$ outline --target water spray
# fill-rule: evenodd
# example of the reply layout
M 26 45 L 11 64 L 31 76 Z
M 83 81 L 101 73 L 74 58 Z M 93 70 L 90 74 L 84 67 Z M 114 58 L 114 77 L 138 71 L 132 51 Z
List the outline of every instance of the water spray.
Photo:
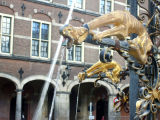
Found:
M 61 36 L 59 40 L 59 41 L 54 57 L 52 60 L 52 63 L 49 70 L 49 74 L 47 80 L 44 85 L 41 95 L 38 105 L 35 112 L 32 120 L 39 120 L 41 116 L 42 110 L 42 109 L 44 102 L 49 86 L 52 79 L 52 75 L 53 75 L 56 63 L 57 62 L 61 47 L 63 40 L 63 36 Z M 75 0 L 73 0 L 72 3 L 72 5 L 70 9 L 69 14 L 65 23 L 66 24 L 68 24 L 72 17 L 72 15 L 75 3 Z M 55 88 L 54 97 L 56 93 L 56 86 Z M 51 101 L 54 102 L 54 101 L 55 100 Z M 58 83 L 57 81 L 56 83 Z M 57 84 L 56 85 L 57 87 Z

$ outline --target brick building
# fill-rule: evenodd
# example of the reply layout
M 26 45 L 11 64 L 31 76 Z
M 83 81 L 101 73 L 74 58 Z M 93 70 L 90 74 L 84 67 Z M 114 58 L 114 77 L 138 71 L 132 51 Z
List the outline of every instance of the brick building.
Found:
M 31 120 L 35 111 L 41 92 L 44 82 L 47 81 L 47 76 L 50 68 L 52 57 L 54 56 L 58 43 L 60 37 L 59 32 L 59 27 L 63 25 L 68 15 L 68 10 L 73 0 L 0 0 L 0 120 L 15 120 L 17 110 L 21 110 L 22 115 L 24 116 L 26 120 Z M 73 45 L 72 49 L 65 51 L 65 55 L 61 69 L 61 75 L 65 72 L 65 68 L 69 65 L 71 69 L 70 76 L 65 80 L 61 77 L 58 84 L 57 94 L 54 112 L 54 120 L 74 120 L 76 109 L 76 105 L 78 82 L 77 76 L 78 72 L 84 70 L 86 66 L 89 66 L 98 61 L 98 58 L 101 47 L 97 45 L 92 45 L 88 43 L 84 43 L 77 46 Z M 109 83 L 101 82 L 102 86 L 96 89 L 93 84 L 96 78 L 91 78 L 86 80 L 82 83 L 80 88 L 79 103 L 77 113 L 78 120 L 83 120 L 88 119 L 89 114 L 88 109 L 89 103 L 92 102 L 94 107 L 93 116 L 101 116 L 98 112 L 98 107 L 105 109 L 103 115 L 106 120 L 114 119 L 117 115 L 113 111 L 113 99 L 118 91 Z M 103 14 L 116 10 L 130 10 L 127 0 L 76 0 L 76 3 L 71 22 L 72 25 L 79 26 Z M 55 80 L 57 75 L 58 63 L 57 64 L 45 101 L 43 108 L 41 120 L 47 120 L 49 115 L 53 92 L 57 82 Z M 125 66 L 125 61 L 116 53 L 114 53 L 113 58 L 123 66 Z M 120 84 L 121 89 L 127 89 L 129 85 L 129 81 L 127 79 Z M 105 98 L 106 105 L 104 106 L 96 104 L 103 98 Z

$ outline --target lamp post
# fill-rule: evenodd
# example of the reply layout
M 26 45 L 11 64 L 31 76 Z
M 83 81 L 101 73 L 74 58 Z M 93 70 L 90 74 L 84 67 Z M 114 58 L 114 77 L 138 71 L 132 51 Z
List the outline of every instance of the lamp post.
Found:
M 66 68 L 65 67 L 65 72 L 64 70 L 61 76 L 63 80 L 62 82 L 63 88 L 65 86 L 66 82 L 66 78 L 70 79 L 69 78 L 71 70 L 70 66 L 68 64 Z

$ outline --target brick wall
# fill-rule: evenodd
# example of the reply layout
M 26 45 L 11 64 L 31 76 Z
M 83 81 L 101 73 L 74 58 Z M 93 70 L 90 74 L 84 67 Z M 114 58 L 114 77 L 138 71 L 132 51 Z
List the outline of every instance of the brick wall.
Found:
M 12 4 L 14 5 L 13 9 L 4 6 L 0 6 L 0 13 L 2 13 L 11 14 L 15 16 L 14 23 L 14 29 L 13 50 L 13 55 L 17 56 L 21 56 L 30 58 L 31 36 L 31 20 L 33 19 L 51 22 L 54 21 L 53 23 L 57 25 L 52 25 L 51 40 L 56 41 L 58 41 L 60 37 L 59 32 L 59 28 L 58 23 L 60 26 L 59 22 L 58 13 L 61 11 L 63 15 L 62 18 L 62 23 L 64 23 L 68 15 L 67 1 L 65 0 L 61 1 L 53 0 L 50 4 L 41 2 L 43 4 L 20 0 L 6 0 L 6 5 L 9 6 Z M 42 63 L 36 62 L 30 62 L 18 60 L 1 59 L 1 65 L 4 68 L 0 70 L 0 72 L 6 72 L 18 77 L 17 71 L 21 66 L 25 71 L 25 77 L 35 74 L 42 74 L 46 75 L 48 71 L 50 64 L 46 63 Z M 99 51 L 98 46 L 94 46 L 92 50 L 93 45 L 92 45 L 85 43 L 84 51 L 84 62 L 90 63 L 94 63 L 98 61 L 99 55 Z M 97 0 L 87 0 L 85 6 L 86 10 L 89 10 L 93 12 L 99 12 L 99 1 Z M 74 12 L 73 14 L 73 18 L 76 18 L 83 19 L 85 23 L 86 23 L 95 18 L 96 16 L 85 14 L 78 12 Z M 57 43 L 52 41 L 51 46 L 51 57 L 53 57 L 55 53 L 57 45 Z M 72 19 L 71 24 L 75 26 L 80 26 L 83 24 Z M 65 7 L 67 8 L 63 9 L 53 6 L 54 3 L 58 3 L 60 5 L 67 6 Z M 24 2 L 26 8 L 24 12 L 24 16 L 22 18 L 22 13 L 21 6 Z M 120 9 L 124 9 L 124 6 L 119 5 L 115 3 L 114 7 L 116 9 L 114 10 Z M 118 59 L 121 56 L 118 56 L 118 58 L 114 58 L 118 61 L 123 65 L 124 65 L 124 60 Z M 72 72 L 73 76 L 77 75 L 77 73 Z M 125 1 L 119 0 L 119 2 L 121 2 L 125 3 Z M 16 63 L 19 67 L 15 68 Z M 79 69 L 78 67 L 77 70 Z

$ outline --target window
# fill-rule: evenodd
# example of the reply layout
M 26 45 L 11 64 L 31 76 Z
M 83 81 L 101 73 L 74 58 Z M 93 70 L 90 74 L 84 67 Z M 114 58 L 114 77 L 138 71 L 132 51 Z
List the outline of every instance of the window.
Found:
M 107 1 L 107 5 L 106 9 L 107 13 L 111 12 L 111 1 Z
M 13 38 L 13 16 L 2 14 L 0 14 L 0 53 L 7 53 L 11 54 L 12 53 L 12 49 L 11 46 L 12 48 Z
M 100 0 L 100 13 L 103 14 L 111 12 L 113 8 L 112 9 L 113 4 L 112 6 L 113 3 L 112 0 Z
M 50 35 L 51 29 L 50 31 L 51 24 L 49 23 L 39 21 L 37 22 L 38 21 L 33 21 L 32 24 L 32 54 L 31 52 L 32 56 L 37 57 L 48 58 L 50 57 L 49 55 L 50 43 L 51 39 L 50 41 Z
M 78 8 L 82 9 L 83 7 L 83 0 L 76 0 L 75 7 Z M 72 5 L 72 1 L 74 0 L 69 0 L 68 5 L 72 6 L 70 5 Z
M 101 0 L 100 3 L 100 13 L 103 14 L 105 13 L 105 0 Z
M 74 45 L 69 49 L 67 51 L 67 60 L 70 61 L 74 61 L 83 62 L 83 42 L 82 45 Z

